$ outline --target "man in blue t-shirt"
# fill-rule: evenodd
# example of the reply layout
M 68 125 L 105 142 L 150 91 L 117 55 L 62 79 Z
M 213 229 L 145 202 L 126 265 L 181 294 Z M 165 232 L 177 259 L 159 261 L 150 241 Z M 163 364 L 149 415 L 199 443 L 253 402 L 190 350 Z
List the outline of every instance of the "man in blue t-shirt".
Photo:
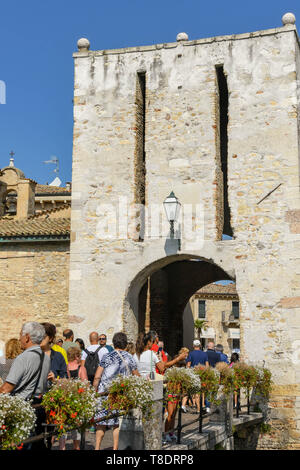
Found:
M 201 343 L 199 343 L 201 342 L 197 339 L 193 341 L 194 351 L 190 352 L 186 360 L 186 364 L 187 368 L 192 368 L 200 364 L 208 367 L 209 366 L 207 353 L 202 351 L 200 348 Z M 197 406 L 197 412 L 200 412 L 200 395 L 198 394 L 193 396 L 193 406 Z M 188 397 L 184 397 L 182 403 L 182 411 L 187 412 L 186 408 L 187 398 Z
M 215 345 L 213 341 L 210 341 L 207 345 L 207 351 L 206 351 L 208 358 L 209 365 L 214 368 L 216 365 L 216 363 L 221 362 L 221 359 L 220 354 L 215 351 Z
M 192 352 L 190 352 L 188 356 L 186 361 L 187 365 L 188 368 L 192 367 L 192 368 L 199 364 L 207 366 L 209 365 L 208 361 L 208 357 L 207 353 L 201 350 L 200 347 L 200 341 L 196 339 L 193 343 L 194 349 Z
M 228 356 L 223 352 L 224 349 L 222 344 L 217 344 L 215 348 L 215 351 L 220 354 L 220 358 L 221 362 L 225 362 L 225 363 L 229 364 Z

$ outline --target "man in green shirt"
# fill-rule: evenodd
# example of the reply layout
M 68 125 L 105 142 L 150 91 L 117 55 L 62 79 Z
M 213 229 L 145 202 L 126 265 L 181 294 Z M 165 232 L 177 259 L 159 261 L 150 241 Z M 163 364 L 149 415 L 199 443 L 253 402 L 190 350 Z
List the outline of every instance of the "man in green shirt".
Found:
M 67 329 L 63 331 L 64 341 L 63 345 L 62 346 L 65 351 L 66 351 L 71 347 L 77 347 L 78 349 L 78 345 L 75 341 L 74 343 L 74 334 L 72 330 L 68 329 Z

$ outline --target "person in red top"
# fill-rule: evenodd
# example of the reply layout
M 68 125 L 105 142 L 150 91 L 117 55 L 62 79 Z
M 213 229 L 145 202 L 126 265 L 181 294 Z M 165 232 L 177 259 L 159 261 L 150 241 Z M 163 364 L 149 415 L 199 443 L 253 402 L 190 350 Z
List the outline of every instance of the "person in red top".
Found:
M 155 332 L 151 332 L 149 333 L 154 333 L 155 337 L 155 342 L 154 342 L 152 347 L 151 350 L 155 352 L 159 359 L 163 362 L 168 362 L 168 359 L 164 351 L 163 350 L 163 342 L 160 342 L 159 339 L 158 334 Z M 164 375 L 164 372 L 160 372 L 156 366 L 156 373 Z

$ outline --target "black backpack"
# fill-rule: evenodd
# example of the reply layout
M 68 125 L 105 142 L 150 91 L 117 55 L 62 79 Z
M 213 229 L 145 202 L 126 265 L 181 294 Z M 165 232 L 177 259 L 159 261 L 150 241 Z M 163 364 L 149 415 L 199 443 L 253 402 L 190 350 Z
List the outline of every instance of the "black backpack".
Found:
M 88 380 L 91 381 L 93 380 L 97 369 L 99 365 L 99 359 L 98 352 L 101 348 L 100 346 L 93 352 L 89 351 L 86 349 L 84 350 L 87 355 L 86 359 L 85 360 L 85 365 L 84 363 L 87 372 Z

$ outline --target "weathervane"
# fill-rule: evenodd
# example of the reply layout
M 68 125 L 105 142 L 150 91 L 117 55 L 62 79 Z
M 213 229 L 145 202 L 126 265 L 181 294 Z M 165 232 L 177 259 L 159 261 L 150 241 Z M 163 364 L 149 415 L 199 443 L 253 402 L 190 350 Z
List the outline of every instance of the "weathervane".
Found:
M 58 176 L 59 172 L 59 161 L 57 157 L 56 156 L 52 156 L 51 160 L 45 161 L 43 163 L 47 164 L 51 163 L 49 164 L 55 164 L 56 166 L 57 167 L 53 170 Z

